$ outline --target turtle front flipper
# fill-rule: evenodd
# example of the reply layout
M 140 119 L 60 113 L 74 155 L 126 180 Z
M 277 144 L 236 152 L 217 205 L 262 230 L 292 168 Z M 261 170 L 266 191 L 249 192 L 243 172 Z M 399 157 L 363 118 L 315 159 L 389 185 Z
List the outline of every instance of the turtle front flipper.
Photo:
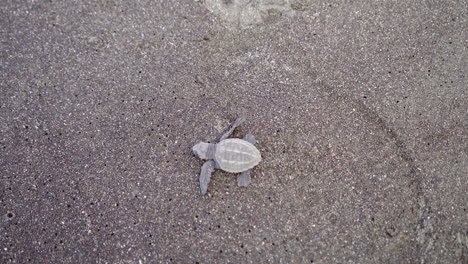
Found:
M 213 172 L 216 166 L 216 164 L 214 160 L 210 160 L 206 162 L 205 162 L 202 167 L 199 181 L 200 179 L 200 187 L 202 194 L 206 194 L 211 177 L 211 175 Z
M 240 118 L 236 119 L 232 125 L 232 126 L 227 132 L 222 135 L 219 141 L 223 140 L 227 138 L 232 134 L 236 127 L 237 127 L 245 121 L 245 117 L 238 117 Z
M 243 172 L 239 175 L 237 179 L 238 185 L 240 187 L 247 187 L 250 183 L 251 179 L 250 174 L 251 170 L 250 169 L 248 170 Z

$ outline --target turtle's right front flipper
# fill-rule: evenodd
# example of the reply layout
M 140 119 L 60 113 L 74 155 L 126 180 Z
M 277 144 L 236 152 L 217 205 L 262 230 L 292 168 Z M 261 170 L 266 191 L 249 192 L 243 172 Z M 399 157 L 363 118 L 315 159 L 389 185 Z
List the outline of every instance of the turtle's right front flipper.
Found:
M 215 168 L 215 162 L 214 160 L 210 160 L 206 162 L 205 162 L 201 169 L 200 180 L 200 187 L 202 194 L 206 194 L 211 177 L 211 175 L 213 172 Z
M 245 121 L 245 117 L 239 117 L 239 118 L 235 120 L 231 127 L 227 132 L 223 134 L 219 140 L 220 141 L 221 141 L 227 138 L 232 134 L 236 127 L 237 127 Z

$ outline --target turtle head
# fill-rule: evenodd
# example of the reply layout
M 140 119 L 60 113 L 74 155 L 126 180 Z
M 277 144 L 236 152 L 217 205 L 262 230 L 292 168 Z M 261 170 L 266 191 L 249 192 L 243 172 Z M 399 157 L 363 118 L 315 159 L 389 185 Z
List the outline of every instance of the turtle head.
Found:
M 199 142 L 201 143 L 199 143 L 192 147 L 192 150 L 195 155 L 201 159 L 206 159 L 204 160 L 212 159 L 214 158 L 215 148 L 215 144 L 211 143 Z

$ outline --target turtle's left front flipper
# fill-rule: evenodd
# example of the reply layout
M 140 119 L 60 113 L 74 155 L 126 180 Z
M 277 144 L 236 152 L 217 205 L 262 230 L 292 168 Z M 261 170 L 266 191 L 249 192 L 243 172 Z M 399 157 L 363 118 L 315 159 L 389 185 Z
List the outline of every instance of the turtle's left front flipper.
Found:
M 202 194 L 206 194 L 211 177 L 211 175 L 213 172 L 215 168 L 215 164 L 216 165 L 214 160 L 210 160 L 206 162 L 205 162 L 201 169 L 200 179 L 200 187 Z
M 250 169 L 248 170 L 243 172 L 239 175 L 237 179 L 239 188 L 240 187 L 247 187 L 250 183 L 251 179 L 250 174 L 251 170 Z

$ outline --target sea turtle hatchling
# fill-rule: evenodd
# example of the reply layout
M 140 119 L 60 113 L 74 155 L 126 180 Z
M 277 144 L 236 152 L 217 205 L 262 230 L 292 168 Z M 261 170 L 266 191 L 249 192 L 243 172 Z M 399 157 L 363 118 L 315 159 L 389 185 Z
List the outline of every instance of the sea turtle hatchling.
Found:
M 243 139 L 235 138 L 227 138 L 233 133 L 234 129 L 242 123 L 246 119 L 242 118 L 238 118 L 227 132 L 223 134 L 217 143 L 209 143 L 201 142 L 193 146 L 192 150 L 195 155 L 202 159 L 207 160 L 203 165 L 201 169 L 200 180 L 200 187 L 202 194 L 206 194 L 211 175 L 215 169 L 220 169 L 232 173 L 242 173 L 237 177 L 238 186 L 248 186 L 250 182 L 250 175 L 251 169 L 261 161 L 261 156 L 259 151 L 254 145 L 256 141 L 255 137 L 251 134 L 247 134 Z

